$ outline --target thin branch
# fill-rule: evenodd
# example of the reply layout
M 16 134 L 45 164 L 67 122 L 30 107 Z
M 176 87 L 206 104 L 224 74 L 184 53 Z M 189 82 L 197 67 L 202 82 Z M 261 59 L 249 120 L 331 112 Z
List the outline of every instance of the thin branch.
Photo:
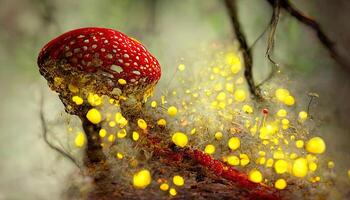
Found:
M 52 149 L 59 153 L 63 156 L 69 160 L 80 169 L 81 169 L 81 167 L 77 160 L 71 155 L 53 144 L 48 140 L 48 129 L 44 114 L 44 100 L 43 95 L 41 95 L 40 106 L 40 118 L 42 129 L 43 137 L 46 144 Z
M 260 89 L 256 87 L 254 80 L 252 71 L 253 63 L 251 51 L 249 51 L 249 49 L 244 33 L 242 32 L 238 18 L 236 4 L 235 0 L 224 0 L 225 2 L 226 7 L 231 20 L 232 26 L 234 30 L 235 34 L 240 45 L 240 52 L 241 50 L 243 56 L 245 69 L 244 71 L 244 75 L 247 81 L 251 95 L 252 93 L 256 99 L 262 100 L 263 98 Z
M 350 70 L 350 67 L 348 63 L 342 58 L 340 56 L 335 47 L 335 45 L 333 41 L 325 34 L 321 27 L 319 23 L 313 19 L 307 16 L 292 5 L 289 0 L 280 0 L 280 3 L 281 7 L 297 20 L 305 25 L 311 29 L 316 33 L 318 38 L 321 43 L 328 51 L 331 57 L 339 64 L 344 67 L 348 70 Z M 272 6 L 275 4 L 276 0 L 267 0 L 270 4 Z

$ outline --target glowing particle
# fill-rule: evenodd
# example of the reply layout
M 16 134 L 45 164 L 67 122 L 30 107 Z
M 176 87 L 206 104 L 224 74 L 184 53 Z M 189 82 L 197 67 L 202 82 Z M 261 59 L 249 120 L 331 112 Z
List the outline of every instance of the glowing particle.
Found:
M 99 95 L 91 93 L 89 93 L 87 99 L 90 105 L 94 106 L 98 106 L 102 104 L 102 99 Z
M 304 146 L 304 141 L 302 140 L 297 140 L 295 143 L 296 147 L 299 148 L 303 148 Z
M 124 155 L 123 157 L 123 154 L 118 152 L 117 154 L 117 158 L 120 160 L 123 159 Z
M 176 115 L 178 111 L 176 107 L 174 106 L 170 106 L 168 109 L 168 115 L 171 116 L 175 116 Z
M 248 175 L 249 180 L 255 183 L 259 183 L 261 182 L 263 178 L 261 172 L 255 169 L 253 170 L 251 170 Z
M 283 125 L 289 125 L 290 121 L 289 123 L 289 120 L 284 118 L 285 119 L 281 119 L 283 120 L 281 121 Z
M 235 150 L 239 148 L 240 146 L 240 139 L 237 137 L 233 137 L 229 139 L 228 144 L 228 145 L 231 150 Z
M 284 160 L 277 160 L 274 165 L 275 172 L 278 174 L 282 174 L 286 172 L 288 168 L 288 163 Z
M 239 102 L 242 102 L 246 99 L 246 95 L 245 91 L 241 89 L 237 89 L 234 93 L 234 99 Z
M 127 83 L 125 79 L 118 79 L 118 83 L 121 85 L 125 85 Z
M 133 179 L 133 183 L 134 187 L 141 189 L 143 189 L 147 187 L 151 182 L 152 179 L 149 170 L 144 169 L 134 174 Z
M 347 172 L 349 179 L 350 177 L 350 168 Z
M 173 178 L 173 183 L 178 186 L 183 186 L 184 185 L 184 181 L 183 177 L 179 176 L 180 175 L 175 175 Z
M 294 159 L 297 158 L 297 154 L 295 153 L 291 153 L 290 155 L 290 159 Z
M 196 133 L 196 128 L 193 128 L 190 132 L 191 136 L 192 135 Z
M 249 114 L 253 113 L 253 108 L 251 106 L 247 105 L 243 105 L 242 110 L 243 111 Z
M 310 162 L 308 166 L 310 171 L 314 171 L 312 172 L 316 171 L 318 166 L 317 165 L 315 162 Z
M 236 166 L 240 164 L 240 160 L 237 156 L 233 155 L 231 155 L 227 157 L 227 163 L 231 165 Z
M 72 100 L 76 105 L 80 105 L 83 104 L 83 99 L 81 97 L 77 96 L 73 96 L 72 99 Z
M 335 167 L 335 163 L 333 161 L 329 161 L 327 164 L 328 168 L 331 169 Z
M 118 131 L 117 136 L 119 138 L 124 138 L 127 134 L 127 133 L 125 129 L 121 129 L 123 130 Z
M 221 92 L 217 95 L 216 99 L 219 101 L 225 101 L 226 99 L 226 93 L 225 92 Z
M 105 129 L 101 128 L 99 131 L 99 136 L 102 138 L 106 136 L 107 135 L 107 131 Z
M 172 135 L 172 139 L 173 143 L 180 147 L 184 147 L 186 146 L 188 142 L 188 138 L 187 135 L 181 132 L 177 132 Z
M 139 133 L 135 131 L 133 131 L 132 137 L 134 141 L 137 141 L 139 138 Z
M 115 121 L 111 121 L 107 124 L 111 127 L 115 127 L 116 126 L 116 122 Z
M 83 132 L 79 132 L 75 138 L 74 143 L 75 141 L 75 146 L 81 148 L 79 147 L 83 147 L 85 143 L 85 136 Z
M 284 159 L 284 152 L 280 150 L 278 150 L 273 153 L 273 158 L 276 159 Z
M 271 158 L 269 158 L 266 162 L 266 167 L 268 167 L 268 168 L 273 166 L 274 162 L 275 161 Z
M 166 121 L 165 119 L 159 119 L 157 122 L 158 125 L 161 126 L 165 127 L 167 122 Z
M 97 110 L 97 109 L 93 108 L 89 110 L 86 115 L 87 118 L 91 123 L 96 124 L 100 123 L 102 119 L 101 113 Z
M 240 154 L 240 158 L 241 158 L 240 162 L 241 166 L 245 166 L 249 164 L 250 162 L 250 161 L 249 157 L 245 154 Z
M 160 190 L 165 191 L 167 191 L 169 189 L 169 185 L 166 183 L 162 183 L 160 186 Z
M 186 67 L 184 64 L 180 64 L 179 66 L 178 64 L 178 70 L 180 71 L 184 71 Z
M 323 139 L 319 137 L 313 137 L 315 138 L 311 138 L 307 143 L 306 146 L 306 150 L 311 153 L 316 154 L 322 154 L 326 149 L 326 145 Z
M 175 188 L 170 188 L 169 193 L 171 196 L 176 196 L 177 194 L 177 192 Z
M 284 101 L 283 101 L 286 105 L 291 106 L 295 104 L 295 100 L 293 96 L 289 95 L 290 96 L 285 97 Z
M 286 188 L 287 184 L 287 182 L 283 179 L 278 179 L 275 183 L 275 188 L 280 189 L 278 190 L 282 190 Z
M 305 177 L 307 175 L 308 171 L 308 165 L 307 165 L 308 163 L 306 159 L 304 158 L 299 158 L 295 160 L 292 167 L 292 172 L 294 176 L 299 177 Z
M 280 101 L 284 102 L 284 101 L 287 96 L 289 96 L 290 93 L 289 92 L 287 89 L 280 88 L 276 90 L 275 93 L 276 98 Z
M 223 136 L 222 132 L 216 132 L 214 135 L 215 139 L 220 140 L 221 140 Z
M 211 144 L 207 144 L 209 145 L 206 145 L 204 152 L 208 154 L 213 154 L 215 151 L 215 146 Z
M 284 109 L 280 109 L 279 111 L 278 109 L 277 116 L 280 117 L 286 117 L 287 115 L 287 111 Z
M 120 126 L 122 129 L 125 125 L 126 127 L 126 124 L 129 122 L 125 119 L 127 118 L 124 118 L 120 112 L 119 112 L 115 114 L 115 120 Z
M 233 93 L 234 89 L 234 84 L 232 83 L 226 83 L 226 87 L 225 87 L 228 92 Z
M 301 111 L 300 113 L 299 111 L 298 118 L 300 122 L 304 122 L 308 117 L 308 115 L 306 111 Z
M 157 102 L 156 101 L 152 101 L 151 103 L 151 107 L 154 108 L 158 107 L 157 106 Z
M 115 135 L 111 134 L 108 136 L 108 141 L 110 142 L 114 142 L 116 138 Z
M 147 128 L 147 123 L 142 119 L 138 119 L 137 122 L 139 128 L 143 130 L 146 130 Z

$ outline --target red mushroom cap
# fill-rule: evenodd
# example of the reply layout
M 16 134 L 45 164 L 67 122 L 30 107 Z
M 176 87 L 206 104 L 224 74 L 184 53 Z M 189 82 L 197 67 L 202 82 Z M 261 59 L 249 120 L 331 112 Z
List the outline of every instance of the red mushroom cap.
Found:
M 98 69 L 112 74 L 115 79 L 125 79 L 130 84 L 136 84 L 140 82 L 149 83 L 155 83 L 160 79 L 161 73 L 161 69 L 158 61 L 141 43 L 116 30 L 105 28 L 90 27 L 88 28 L 81 28 L 67 32 L 54 39 L 44 46 L 41 51 L 38 58 L 38 65 L 41 66 L 48 61 L 57 61 L 66 60 L 67 64 L 85 72 L 96 72 Z

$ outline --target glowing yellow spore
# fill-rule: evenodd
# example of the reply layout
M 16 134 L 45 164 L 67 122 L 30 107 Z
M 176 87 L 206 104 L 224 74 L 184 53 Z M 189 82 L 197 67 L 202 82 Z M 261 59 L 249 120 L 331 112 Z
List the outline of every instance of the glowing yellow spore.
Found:
M 211 144 L 207 144 L 209 145 L 206 145 L 204 152 L 208 154 L 212 154 L 215 153 L 215 146 Z
M 299 158 L 295 160 L 292 167 L 292 172 L 294 176 L 299 177 L 305 177 L 307 175 L 308 171 L 308 163 L 306 159 L 304 158 Z
M 303 148 L 304 146 L 304 141 L 302 140 L 297 140 L 295 143 L 296 147 L 299 148 Z
M 349 179 L 350 177 L 350 168 L 347 172 Z
M 308 115 L 306 111 L 301 111 L 300 113 L 299 111 L 298 118 L 300 122 L 304 122 L 308 117 Z
M 219 101 L 225 101 L 226 99 L 226 93 L 225 92 L 221 92 L 217 95 L 216 99 Z
M 158 107 L 157 106 L 157 102 L 156 101 L 152 101 L 151 103 L 151 107 L 154 108 Z
M 284 101 L 287 96 L 289 96 L 289 91 L 286 89 L 280 88 L 276 90 L 275 93 L 276 98 L 280 101 L 284 102 Z
M 243 105 L 242 110 L 243 111 L 249 114 L 253 113 L 253 108 L 251 106 L 247 105 Z
M 275 188 L 281 190 L 285 189 L 287 185 L 287 182 L 283 179 L 278 179 L 275 183 Z
M 177 192 L 175 188 L 170 188 L 169 193 L 171 196 L 176 196 L 177 194 Z
M 157 121 L 157 125 L 165 127 L 167 123 L 165 119 L 160 119 Z
M 237 89 L 234 93 L 234 99 L 239 102 L 242 102 L 246 99 L 246 95 L 245 91 L 241 89 Z
M 143 130 L 146 130 L 147 128 L 147 123 L 142 119 L 138 119 L 137 122 L 139 128 Z
M 124 155 L 123 157 L 123 154 L 118 152 L 117 154 L 117 158 L 120 160 L 123 159 Z
M 171 116 L 175 116 L 176 115 L 178 111 L 176 107 L 174 106 L 170 106 L 168 109 L 168 115 Z
M 240 139 L 237 137 L 233 137 L 229 139 L 228 144 L 228 145 L 231 150 L 235 150 L 239 148 L 240 146 Z
M 234 84 L 232 83 L 226 83 L 226 87 L 225 87 L 228 92 L 233 93 L 234 89 Z
M 149 170 L 144 169 L 134 174 L 133 179 L 133 184 L 135 188 L 143 189 L 147 187 L 151 182 L 152 179 Z
M 183 177 L 179 176 L 180 175 L 175 175 L 173 178 L 173 183 L 177 186 L 183 186 L 184 185 L 184 181 Z
M 111 127 L 115 127 L 116 126 L 116 122 L 115 121 L 111 121 L 107 124 Z
M 284 157 L 284 152 L 280 150 L 278 150 L 273 153 L 273 158 L 276 159 L 284 159 L 285 155 Z
M 127 125 L 128 122 L 125 117 L 124 118 L 120 112 L 119 112 L 115 114 L 115 121 L 118 123 L 121 128 L 122 128 Z
M 316 154 L 320 154 L 324 153 L 326 149 L 326 145 L 323 139 L 319 137 L 313 137 L 315 138 L 311 138 L 307 143 L 306 146 L 306 150 L 311 153 Z
M 87 99 L 90 105 L 94 106 L 98 106 L 102 104 L 102 99 L 99 95 L 91 93 L 89 93 Z
M 125 85 L 127 83 L 125 79 L 118 79 L 118 83 L 121 85 Z
M 111 134 L 108 136 L 108 141 L 110 142 L 114 142 L 116 138 L 115 135 Z
M 73 96 L 72 99 L 72 100 L 76 105 L 80 105 L 83 104 L 83 99 L 81 97 L 77 96 Z
M 288 168 L 288 163 L 284 160 L 277 160 L 275 163 L 274 168 L 276 173 L 278 174 L 282 174 L 286 172 Z
M 286 97 L 285 96 L 284 103 L 285 104 L 289 106 L 291 106 L 295 104 L 295 100 L 293 96 L 290 95 Z
M 101 128 L 99 132 L 99 136 L 102 138 L 106 136 L 107 135 L 107 131 L 105 129 Z
M 125 129 L 121 129 L 123 130 L 118 131 L 117 136 L 119 138 L 124 138 L 127 134 L 127 133 Z
M 266 167 L 270 168 L 271 167 L 273 166 L 274 162 L 275 161 L 271 158 L 269 158 L 266 162 Z
M 327 164 L 328 168 L 331 169 L 335 167 L 335 163 L 333 161 L 329 161 Z
M 255 169 L 253 170 L 251 170 L 248 175 L 249 180 L 255 183 L 259 183 L 261 182 L 263 178 L 261 172 Z
M 186 146 L 188 142 L 188 138 L 187 135 L 181 132 L 177 132 L 173 134 L 172 139 L 173 143 L 180 147 L 184 147 Z
M 216 132 L 214 136 L 216 140 L 221 140 L 223 136 L 222 132 Z
M 316 171 L 318 166 L 317 165 L 315 162 L 310 162 L 308 166 L 310 171 L 314 171 L 312 172 Z
M 231 156 L 227 156 L 227 163 L 231 165 L 236 166 L 240 164 L 240 160 L 237 156 L 233 155 L 229 155 Z
M 75 141 L 75 146 L 81 148 L 79 147 L 83 147 L 85 143 L 85 136 L 83 132 L 79 132 L 75 138 L 74 143 Z
M 132 137 L 134 141 L 137 141 L 139 138 L 139 133 L 135 131 L 133 131 Z
M 278 109 L 277 116 L 280 117 L 286 117 L 287 115 L 287 111 L 284 109 L 280 109 L 279 111 Z
M 160 190 L 165 191 L 167 191 L 169 189 L 169 185 L 166 183 L 162 183 L 160 186 Z
M 196 133 L 196 128 L 193 128 L 190 132 L 191 136 L 192 135 Z
M 97 110 L 97 109 L 93 108 L 89 110 L 86 115 L 87 118 L 91 123 L 96 124 L 100 123 L 102 119 L 101 113 Z
M 186 67 L 184 64 L 179 64 L 178 67 L 179 72 L 180 71 L 184 71 Z

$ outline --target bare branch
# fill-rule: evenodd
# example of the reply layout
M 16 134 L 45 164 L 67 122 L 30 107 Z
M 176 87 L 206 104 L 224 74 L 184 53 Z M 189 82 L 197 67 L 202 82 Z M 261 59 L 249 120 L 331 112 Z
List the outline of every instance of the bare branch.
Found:
M 240 45 L 240 52 L 241 50 L 243 56 L 245 69 L 244 71 L 244 75 L 247 81 L 251 95 L 252 93 L 256 99 L 260 100 L 264 99 L 263 98 L 260 89 L 256 87 L 254 80 L 252 71 L 253 63 L 251 51 L 249 51 L 249 48 L 244 34 L 241 29 L 237 14 L 237 11 L 236 4 L 235 0 L 225 0 L 225 4 L 229 15 L 231 20 L 232 26 L 234 30 L 235 34 Z
M 340 65 L 344 67 L 349 71 L 350 69 L 350 65 L 342 58 L 341 57 L 337 51 L 333 42 L 324 32 L 321 27 L 319 23 L 313 19 L 307 16 L 292 5 L 289 0 L 280 0 L 280 6 L 292 16 L 300 22 L 310 28 L 316 33 L 318 38 L 321 43 L 328 51 L 331 57 Z M 271 4 L 269 5 L 274 6 L 276 0 L 266 0 Z
M 44 114 L 44 99 L 43 95 L 41 95 L 40 106 L 40 119 L 42 128 L 42 132 L 45 143 L 52 149 L 59 153 L 63 156 L 69 160 L 80 169 L 81 169 L 81 167 L 77 160 L 71 155 L 53 144 L 49 141 L 48 136 L 48 130 L 47 125 Z

